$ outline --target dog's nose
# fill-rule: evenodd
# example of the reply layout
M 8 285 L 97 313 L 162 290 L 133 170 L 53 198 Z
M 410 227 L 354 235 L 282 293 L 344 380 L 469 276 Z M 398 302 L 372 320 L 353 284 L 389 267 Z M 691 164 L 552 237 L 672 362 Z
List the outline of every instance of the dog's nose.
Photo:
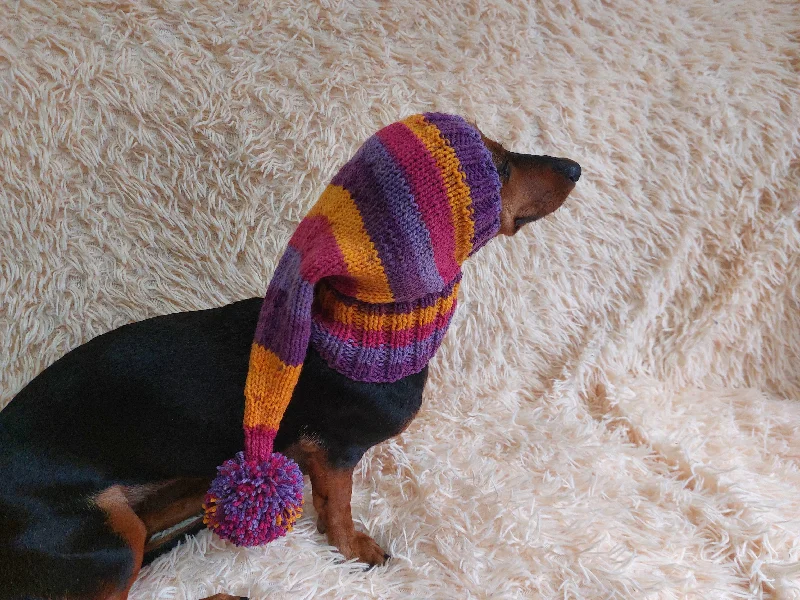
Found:
M 553 169 L 557 172 L 563 175 L 574 183 L 577 183 L 581 175 L 581 168 L 579 164 L 568 159 L 559 158 L 554 161 Z

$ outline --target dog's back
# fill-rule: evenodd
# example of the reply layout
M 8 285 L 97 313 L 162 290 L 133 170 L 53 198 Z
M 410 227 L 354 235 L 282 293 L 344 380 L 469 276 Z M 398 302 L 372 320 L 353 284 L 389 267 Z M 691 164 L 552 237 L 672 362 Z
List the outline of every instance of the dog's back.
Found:
M 170 480 L 213 477 L 216 467 L 243 446 L 244 389 L 253 335 L 262 299 L 254 298 L 215 309 L 167 315 L 128 325 L 99 336 L 70 352 L 31 381 L 0 414 L 0 583 L 0 600 L 37 600 L 41 598 L 86 598 L 99 596 L 98 584 L 118 590 L 132 576 L 135 562 L 130 544 L 109 526 L 109 515 L 94 503 L 100 494 L 117 486 L 132 489 Z M 367 449 L 404 429 L 420 407 L 428 369 L 393 383 L 367 383 L 353 381 L 330 368 L 314 349 L 310 348 L 295 392 L 281 424 L 275 446 L 280 452 L 304 438 L 322 446 L 332 469 L 352 469 Z
M 71 351 L 30 382 L 0 414 L 0 598 L 94 597 L 99 593 L 98 584 L 120 586 L 130 577 L 133 566 L 130 547 L 107 525 L 108 515 L 93 502 L 99 493 L 115 485 L 134 486 L 182 476 L 213 476 L 215 466 L 242 445 L 243 390 L 251 338 L 261 300 L 253 299 L 216 309 L 157 317 L 108 332 Z M 197 452 L 197 436 L 203 436 L 202 452 Z
M 133 485 L 178 476 L 208 475 L 209 460 L 223 459 L 242 444 L 241 422 L 243 411 L 241 396 L 246 375 L 251 337 L 259 306 L 258 298 L 215 309 L 162 316 L 127 325 L 100 336 L 68 353 L 29 383 L 0 414 L 0 435 L 4 457 L 34 452 L 43 454 L 50 460 L 93 470 L 100 480 Z M 191 450 L 198 435 L 205 439 L 204 457 Z

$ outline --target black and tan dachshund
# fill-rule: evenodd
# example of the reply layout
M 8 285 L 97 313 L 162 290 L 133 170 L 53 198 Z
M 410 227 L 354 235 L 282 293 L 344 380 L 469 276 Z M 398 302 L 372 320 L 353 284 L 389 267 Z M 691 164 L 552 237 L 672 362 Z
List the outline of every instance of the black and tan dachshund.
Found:
M 124 600 L 144 561 L 188 533 L 202 529 L 201 502 L 217 466 L 243 448 L 244 389 L 252 340 L 262 298 L 252 298 L 214 309 L 159 316 L 110 331 L 69 352 L 30 382 L 0 414 L 0 600 Z M 310 478 L 319 531 L 346 556 L 376 566 L 389 558 L 369 536 L 354 529 L 350 506 L 353 469 L 367 449 L 402 432 L 419 410 L 428 369 L 393 383 L 357 383 L 332 370 L 313 349 L 309 349 L 295 393 L 281 422 L 275 449 L 295 459 Z M 559 208 L 581 175 L 579 164 L 565 159 L 514 153 L 485 138 L 501 177 L 501 233 L 507 235 Z

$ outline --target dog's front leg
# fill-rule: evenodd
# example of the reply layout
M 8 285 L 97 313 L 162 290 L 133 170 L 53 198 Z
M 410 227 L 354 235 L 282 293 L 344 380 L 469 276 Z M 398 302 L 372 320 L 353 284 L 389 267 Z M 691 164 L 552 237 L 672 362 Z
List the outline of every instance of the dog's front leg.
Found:
M 353 468 L 335 468 L 329 465 L 326 454 L 322 449 L 307 454 L 307 466 L 312 486 L 313 504 L 318 514 L 318 531 L 327 535 L 328 542 L 337 548 L 348 559 L 355 558 L 372 566 L 384 563 L 389 557 L 371 537 L 355 530 L 351 512 L 351 501 Z

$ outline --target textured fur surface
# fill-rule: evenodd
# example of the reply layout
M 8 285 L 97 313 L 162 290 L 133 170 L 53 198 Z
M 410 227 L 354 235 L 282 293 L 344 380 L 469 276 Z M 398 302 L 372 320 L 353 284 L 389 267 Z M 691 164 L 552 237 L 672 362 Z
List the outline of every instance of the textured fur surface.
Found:
M 421 414 L 403 435 L 370 451 L 356 473 L 353 515 L 394 557 L 388 566 L 364 572 L 322 545 L 310 503 L 294 534 L 263 549 L 235 549 L 204 532 L 142 572 L 132 598 L 193 599 L 218 591 L 269 598 L 799 598 L 800 584 L 800 22 L 798 3 L 700 0 L 548 3 L 539 7 L 493 0 L 451 3 L 306 2 L 104 2 L 1 0 L 0 9 L 0 397 L 4 404 L 39 371 L 77 344 L 132 320 L 262 295 L 288 236 L 337 169 L 376 128 L 418 111 L 461 112 L 513 150 L 572 157 L 584 167 L 583 179 L 562 209 L 513 238 L 493 241 L 466 269 L 460 309 L 435 361 Z

